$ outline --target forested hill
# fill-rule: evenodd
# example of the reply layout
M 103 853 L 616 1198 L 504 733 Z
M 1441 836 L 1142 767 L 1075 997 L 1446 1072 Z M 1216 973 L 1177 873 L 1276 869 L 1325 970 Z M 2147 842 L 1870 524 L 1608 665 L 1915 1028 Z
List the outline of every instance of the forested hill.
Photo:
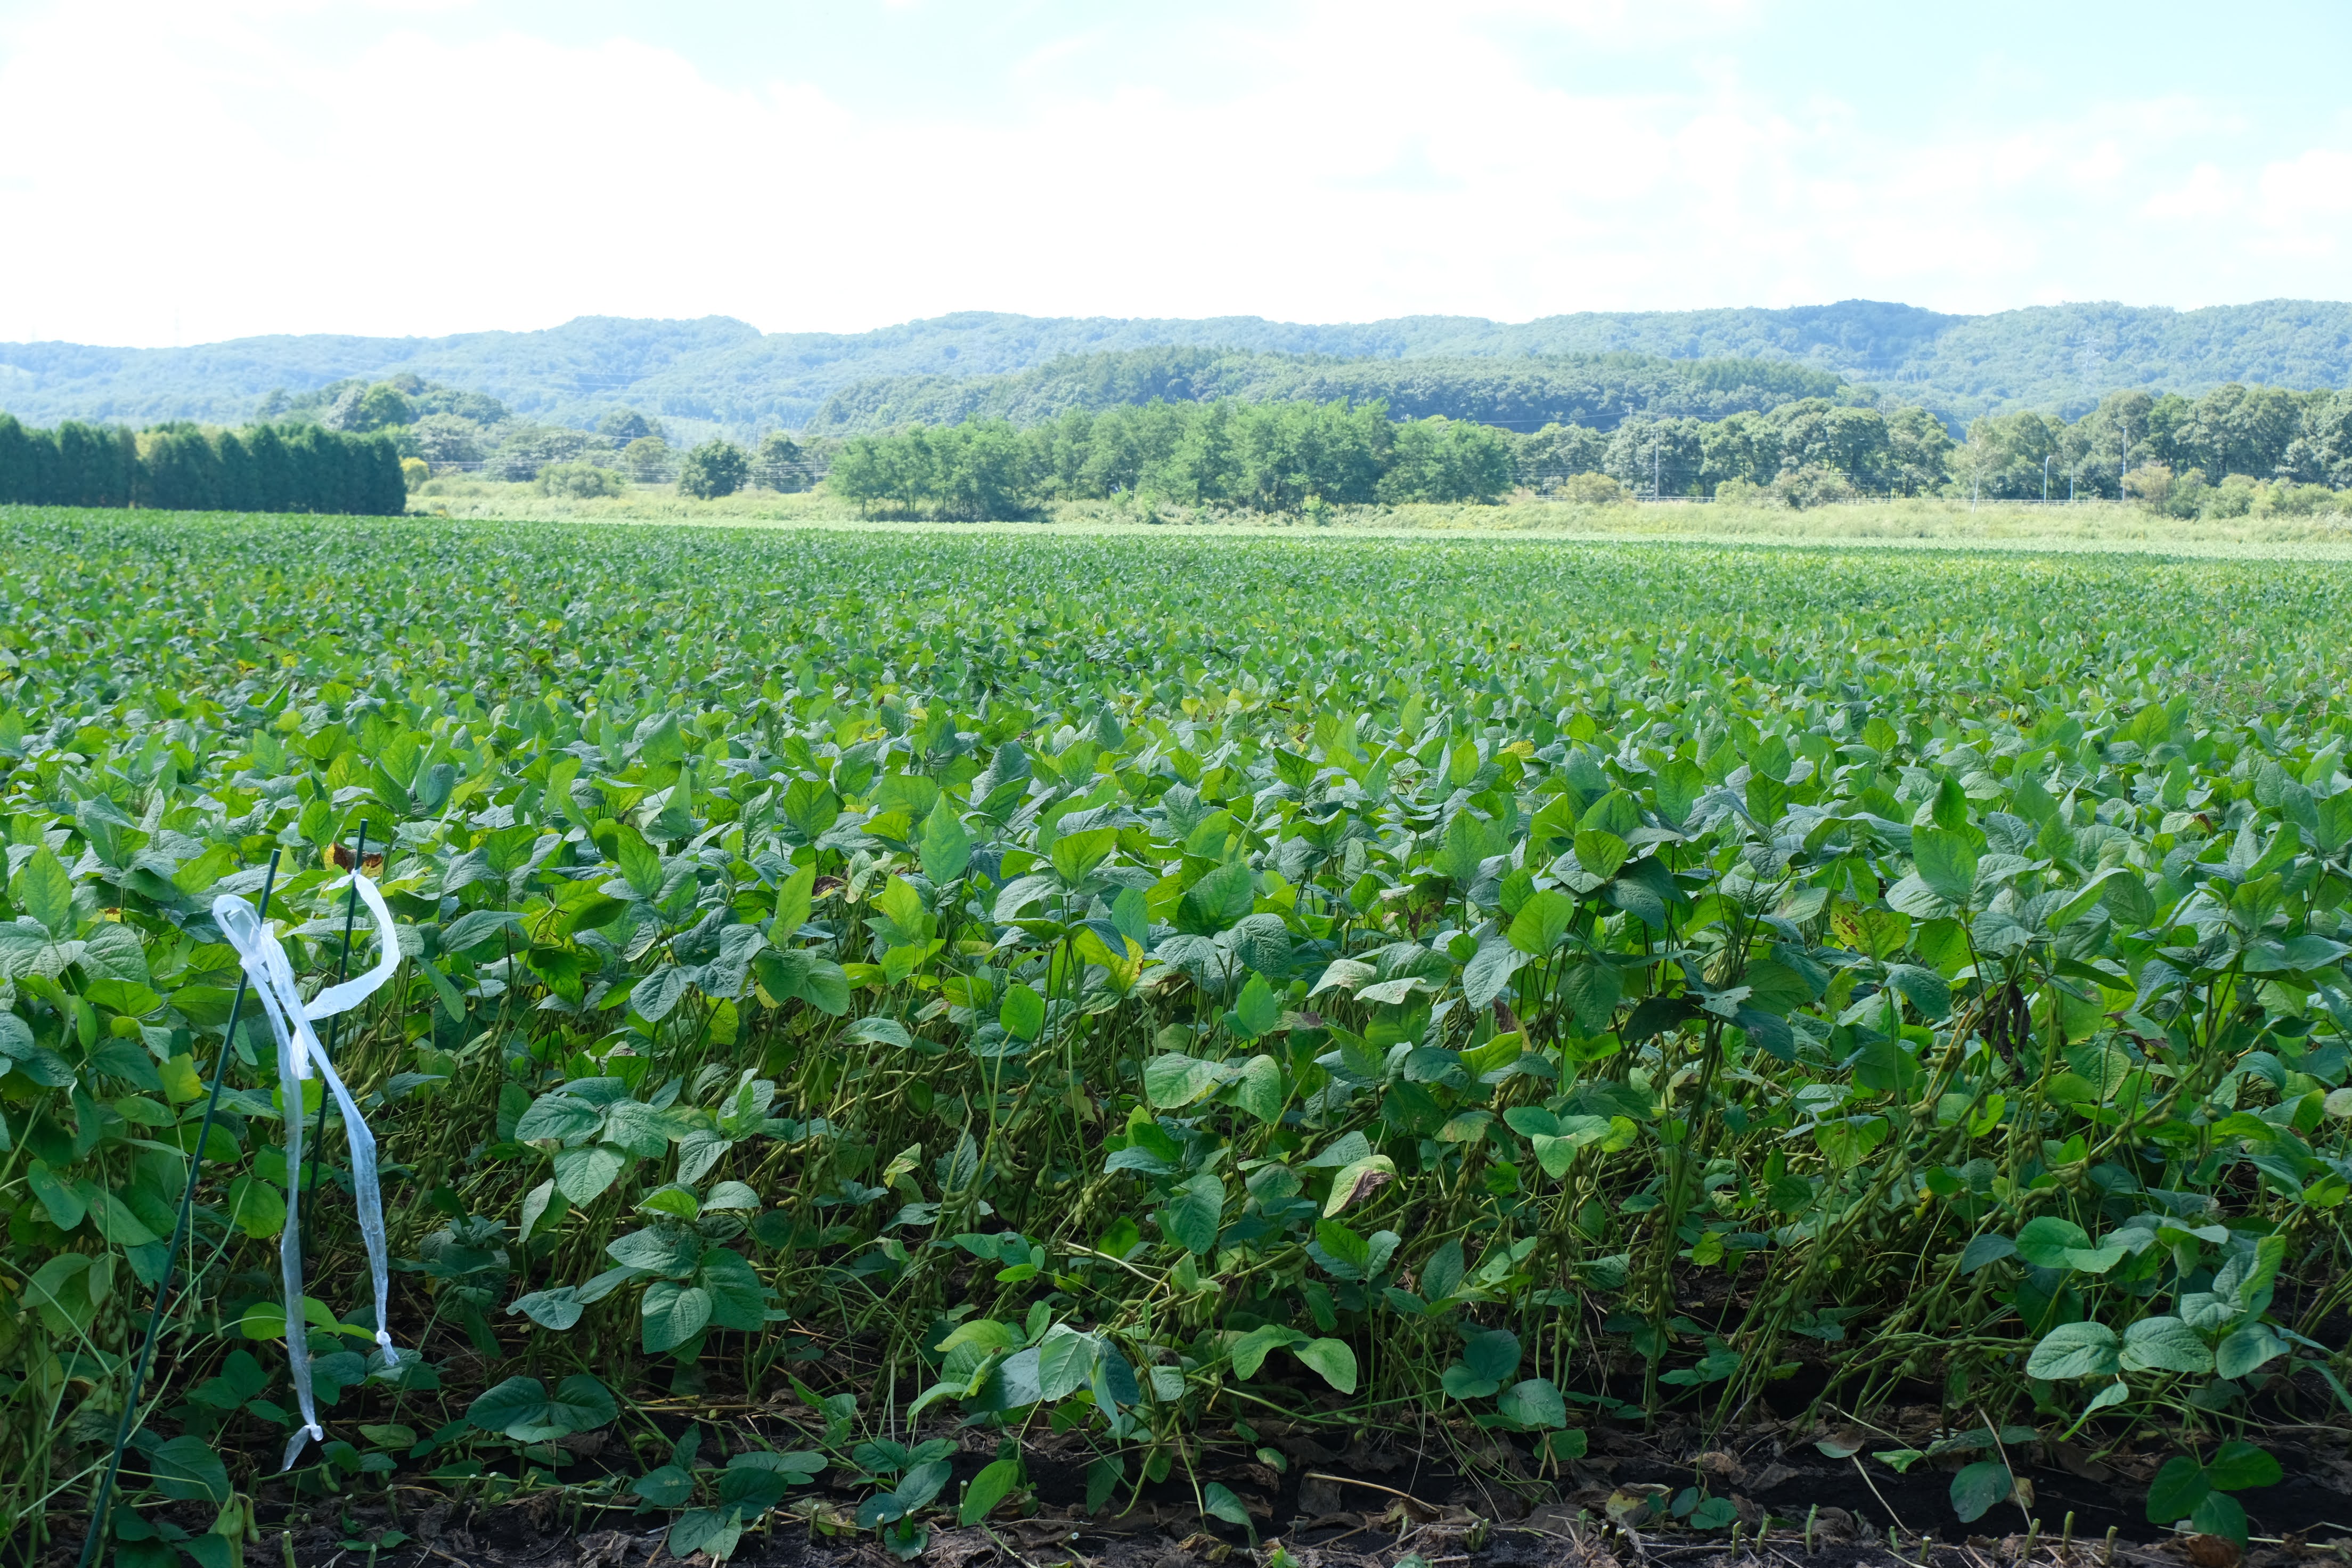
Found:
M 859 333 L 766 333 L 727 317 L 678 321 L 587 316 L 547 331 L 477 332 L 433 339 L 316 335 L 249 338 L 185 349 L 124 350 L 52 342 L 0 344 L 0 406 L 34 424 L 72 418 L 142 423 L 169 418 L 241 421 L 276 389 L 299 394 L 343 378 L 378 379 L 403 373 L 495 395 L 521 416 L 588 426 L 608 411 L 628 405 L 687 426 L 806 426 L 834 394 L 866 383 L 915 376 L 964 378 L 1034 370 L 1063 358 L 1171 346 L 1336 361 L 1540 359 L 1591 366 L 1586 356 L 1626 354 L 1680 360 L 1772 360 L 1874 385 L 1956 420 L 2012 408 L 2079 416 L 2107 390 L 2132 386 L 2195 394 L 2233 379 L 2308 388 L 2352 384 L 2352 304 L 2284 300 L 2190 310 L 2103 304 L 2040 307 L 1981 316 L 1947 315 L 1899 304 L 1851 300 L 1812 308 L 1580 313 L 1506 324 L 1470 317 L 1417 316 L 1368 323 L 1309 325 L 1237 317 L 1194 320 L 1048 318 L 970 311 Z M 1403 367 L 1271 365 L 1249 374 L 1325 378 L 1328 396 L 1355 384 L 1434 385 L 1463 374 L 1432 362 L 1397 379 Z M 1585 371 L 1526 364 L 1508 374 L 1528 386 Z M 845 404 L 869 406 L 883 394 L 862 388 Z M 936 397 L 936 389 L 898 387 L 886 395 Z
M 1625 353 L 1512 357 L 1424 356 L 1350 360 L 1167 346 L 1063 357 L 1031 370 L 985 376 L 922 375 L 862 381 L 832 395 L 809 424 L 811 434 L 847 434 L 992 417 L 1031 426 L 1076 408 L 1094 411 L 1150 402 L 1215 399 L 1385 402 L 1393 417 L 1444 416 L 1527 431 L 1555 422 L 1608 430 L 1633 413 L 1717 418 L 1735 412 L 1758 412 L 1806 397 L 1848 398 L 1862 395 L 1836 374 L 1790 361 L 1668 358 Z

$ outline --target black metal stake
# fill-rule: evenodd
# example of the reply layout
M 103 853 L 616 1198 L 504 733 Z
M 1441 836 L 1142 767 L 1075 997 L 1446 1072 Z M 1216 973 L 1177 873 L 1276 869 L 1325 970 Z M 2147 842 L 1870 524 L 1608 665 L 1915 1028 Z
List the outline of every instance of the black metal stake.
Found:
M 310 1251 L 312 1237 L 312 1211 L 315 1205 L 319 1163 L 324 1139 L 329 1099 L 321 1079 L 321 1100 L 316 1129 L 309 1154 L 308 1172 L 302 1210 L 303 1247 Z M 351 871 L 352 879 L 347 903 L 341 953 L 332 984 L 341 984 L 346 977 L 357 899 L 357 879 L 362 873 L 368 824 L 362 818 Z M 341 1014 L 330 1016 L 325 1049 L 331 1059 L 338 1038 Z
M 79 1568 L 89 1568 L 102 1534 L 125 1448 L 136 1420 L 141 1390 L 152 1364 L 166 1310 L 182 1247 L 189 1238 L 194 1198 L 204 1154 L 225 1083 L 226 1063 L 232 1052 L 247 980 L 241 967 L 239 984 L 234 996 L 198 1138 L 191 1153 L 188 1178 L 178 1210 L 172 1243 L 158 1286 L 144 1340 L 127 1391 L 112 1451 L 100 1489 L 92 1502 L 90 1520 L 79 1557 Z M 258 917 L 266 927 L 268 910 L 282 851 L 272 849 L 263 887 Z

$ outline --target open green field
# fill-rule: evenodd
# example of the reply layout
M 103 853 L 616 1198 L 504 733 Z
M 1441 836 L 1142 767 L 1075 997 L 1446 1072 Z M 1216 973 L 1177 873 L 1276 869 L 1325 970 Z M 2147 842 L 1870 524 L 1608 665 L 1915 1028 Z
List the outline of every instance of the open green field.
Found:
M 936 1532 L 1127 1512 L 1243 1538 L 1391 1501 L 1318 1479 L 1337 1469 L 1495 1521 L 1540 1506 L 1703 1539 L 1827 1509 L 1869 1531 L 2195 1530 L 2241 1542 L 2324 1521 L 2352 1403 L 2347 1227 L 2352 572 L 2323 540 L 2211 539 L 2192 555 L 2064 550 L 1488 537 L 1403 529 L 702 528 L 0 510 L 0 783 L 10 845 L 0 947 L 0 1532 L 12 1563 L 72 1552 L 107 1457 L 216 1070 L 224 1097 L 110 1533 L 121 1562 L 220 1568 L 283 1528 L 309 1559 L 404 1543 L 433 1495 L 669 1532 L 671 1552 L 757 1555 L 769 1528 L 872 1537 L 910 1557 Z M 293 1420 L 278 1274 L 288 1107 L 257 1017 L 226 1030 L 239 979 L 212 901 L 262 894 L 299 974 L 331 977 L 348 905 L 325 853 L 366 831 L 406 960 L 334 1046 L 385 1161 L 397 1366 L 376 1351 L 340 1116 L 329 1111 L 304 1314 L 327 1440 L 273 1478 Z
M 1056 502 L 1030 521 L 945 525 L 957 533 L 981 528 L 1067 533 L 1183 532 L 1387 534 L 1461 533 L 1606 539 L 1669 539 L 1709 542 L 1807 542 L 2037 550 L 2111 550 L 2207 555 L 2270 554 L 2352 560 L 2352 524 L 2342 512 L 2184 520 L 2116 502 L 2051 506 L 1926 499 L 1842 503 L 1799 510 L 1777 504 L 1748 506 L 1692 501 L 1599 505 L 1521 498 L 1501 505 L 1419 504 L 1331 508 L 1319 523 L 1299 516 L 1110 501 Z M 533 485 L 452 477 L 434 480 L 410 502 L 413 512 L 453 521 L 659 522 L 725 526 L 845 526 L 883 532 L 942 526 L 874 520 L 822 489 L 789 494 L 756 489 L 709 500 L 679 496 L 673 486 L 635 486 L 624 495 L 580 499 L 542 493 Z

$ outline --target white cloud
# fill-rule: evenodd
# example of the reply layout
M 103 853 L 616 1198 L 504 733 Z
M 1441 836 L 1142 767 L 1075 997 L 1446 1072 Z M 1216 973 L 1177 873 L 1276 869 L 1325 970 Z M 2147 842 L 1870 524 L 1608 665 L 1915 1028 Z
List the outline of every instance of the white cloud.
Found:
M 2186 178 L 2172 187 L 2158 191 L 2143 203 L 2139 210 L 2147 216 L 2168 219 L 2219 218 L 2232 214 L 2242 200 L 2235 183 L 2212 163 L 2200 162 L 2189 171 Z
M 1359 320 L 1424 310 L 1524 318 L 1570 310 L 1807 303 L 1861 294 L 1964 310 L 2100 296 L 2171 302 L 2339 290 L 2352 153 L 2309 146 L 2236 163 L 2212 151 L 2245 128 L 2196 101 L 2157 96 L 2086 105 L 1978 134 L 1964 121 L 1877 125 L 1830 80 L 1769 89 L 1749 79 L 1738 51 L 1750 8 L 1736 2 L 1327 5 L 1246 24 L 1203 21 L 1193 45 L 1237 66 L 1227 87 L 1202 93 L 1102 25 L 1038 37 L 1009 72 L 992 112 L 948 112 L 919 98 L 886 111 L 849 101 L 783 58 L 762 86 L 726 86 L 677 51 L 625 37 L 562 43 L 428 0 L 401 0 L 353 46 L 320 41 L 345 16 L 293 1 L 168 5 L 61 5 L 18 24 L 0 61 L 0 142 L 16 151 L 0 198 L 6 261 L 0 336 L 157 342 L 272 331 L 414 332 L 544 325 L 578 314 L 738 315 L 770 329 L 856 329 L 951 310 Z M 1527 39 L 1589 52 L 1635 33 L 1684 38 L 1704 59 L 1680 78 L 1603 90 L 1565 85 Z M 2183 227 L 2249 199 L 2254 222 Z
M 2352 238 L 2352 151 L 2315 149 L 2296 158 L 2269 164 L 2258 178 L 2255 209 L 2262 234 L 2257 248 L 2267 254 L 2339 264 Z

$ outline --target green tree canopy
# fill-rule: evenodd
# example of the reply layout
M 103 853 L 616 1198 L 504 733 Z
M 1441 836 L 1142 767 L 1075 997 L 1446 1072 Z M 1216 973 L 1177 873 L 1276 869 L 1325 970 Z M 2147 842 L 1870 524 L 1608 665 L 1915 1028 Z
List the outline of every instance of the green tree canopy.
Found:
M 667 477 L 673 461 L 673 453 L 667 441 L 657 436 L 645 435 L 631 440 L 620 454 L 623 466 L 639 483 L 657 483 Z
M 664 431 L 658 420 L 649 418 L 633 408 L 625 407 L 609 411 L 598 421 L 597 433 L 617 443 L 625 444 L 640 438 L 663 437 Z
M 358 400 L 355 419 L 344 427 L 360 431 L 374 431 L 412 423 L 415 416 L 408 398 L 400 388 L 388 382 L 380 382 L 367 388 Z
M 689 450 L 681 462 L 678 481 L 679 493 L 699 499 L 714 499 L 736 493 L 750 478 L 750 459 L 741 447 L 722 438 L 711 438 Z
M 773 431 L 763 437 L 752 463 L 751 475 L 755 481 L 770 489 L 788 493 L 807 489 L 812 481 L 808 455 L 800 443 L 783 431 Z
M 55 430 L 25 428 L 12 416 L 0 413 L 0 503 L 278 512 L 298 511 L 396 514 L 405 510 L 407 487 L 399 452 L 386 437 L 352 435 L 304 425 L 288 432 L 259 425 L 237 433 L 176 421 L 135 433 L 125 427 L 64 423 Z

